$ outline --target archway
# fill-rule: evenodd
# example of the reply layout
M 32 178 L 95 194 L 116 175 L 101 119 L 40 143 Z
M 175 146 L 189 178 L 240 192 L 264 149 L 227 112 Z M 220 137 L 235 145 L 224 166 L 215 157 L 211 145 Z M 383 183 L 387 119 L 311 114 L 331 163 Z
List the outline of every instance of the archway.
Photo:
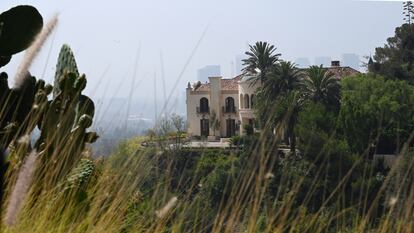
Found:
M 250 101 L 249 96 L 250 95 L 246 94 L 244 96 L 244 107 L 247 109 L 251 108 L 250 107 Z
M 209 102 L 207 98 L 204 97 L 200 99 L 200 111 L 201 113 L 205 113 L 209 112 Z
M 227 97 L 225 101 L 225 112 L 230 113 L 236 112 L 235 111 L 235 107 L 234 98 L 230 97 Z

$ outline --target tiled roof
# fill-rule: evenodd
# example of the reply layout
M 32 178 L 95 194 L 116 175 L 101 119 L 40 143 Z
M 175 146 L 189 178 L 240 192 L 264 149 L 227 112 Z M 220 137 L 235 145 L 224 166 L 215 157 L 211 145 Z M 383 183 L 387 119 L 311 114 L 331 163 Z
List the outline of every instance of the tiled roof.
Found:
M 350 67 L 329 67 L 328 70 L 333 73 L 335 77 L 340 78 L 347 76 L 350 76 L 355 75 L 360 73 L 360 72 Z
M 238 82 L 242 79 L 243 75 L 239 75 L 234 78 L 230 79 L 222 79 L 221 82 L 221 89 L 224 90 L 238 90 Z
M 325 69 L 327 69 L 334 74 L 337 78 L 341 78 L 347 76 L 356 75 L 354 74 L 359 74 L 360 72 L 350 67 L 329 67 Z M 238 89 L 238 85 L 239 81 L 243 78 L 243 74 L 230 79 L 221 79 L 221 90 L 228 91 L 237 91 Z M 197 84 L 193 90 L 194 91 L 210 91 L 210 83 L 202 83 L 197 86 Z M 304 71 L 308 70 L 305 68 L 306 69 L 301 69 Z
M 339 79 L 343 77 L 350 76 L 357 74 L 361 73 L 360 72 L 350 67 L 343 67 L 337 66 L 339 67 L 327 67 L 328 71 L 334 74 L 335 77 L 339 78 Z M 307 69 L 308 68 L 303 68 L 302 71 L 306 71 Z
M 209 91 L 210 89 L 210 83 L 204 83 L 200 85 L 195 87 L 193 91 Z
M 231 79 L 221 79 L 221 90 L 227 90 L 225 91 L 232 90 L 238 90 L 238 83 L 241 79 L 243 76 L 242 74 Z M 194 87 L 194 91 L 209 91 L 210 89 L 210 83 L 202 83 L 202 84 L 195 88 Z

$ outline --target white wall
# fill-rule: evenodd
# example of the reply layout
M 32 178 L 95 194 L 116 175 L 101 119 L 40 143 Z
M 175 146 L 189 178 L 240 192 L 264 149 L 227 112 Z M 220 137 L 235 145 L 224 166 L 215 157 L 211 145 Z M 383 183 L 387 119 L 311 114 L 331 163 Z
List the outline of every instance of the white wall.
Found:
M 198 114 L 196 109 L 199 107 L 200 103 L 200 99 L 204 97 L 208 99 L 210 108 L 211 108 L 210 94 L 207 92 L 197 92 L 187 91 L 187 124 L 188 128 L 187 133 L 188 131 L 189 136 L 200 136 L 201 132 L 200 125 L 200 118 L 201 120 L 203 118 L 203 114 Z M 204 114 L 204 119 L 209 119 L 209 115 L 208 114 Z
M 256 90 L 261 86 L 260 82 L 257 82 L 253 85 L 250 84 L 253 82 L 249 81 L 241 81 L 239 84 L 239 94 L 243 94 L 243 97 L 246 93 L 247 94 L 250 96 L 256 93 Z
M 223 107 L 225 107 L 225 102 L 226 98 L 231 97 L 234 99 L 235 106 L 236 112 L 235 114 L 227 114 L 229 113 L 223 114 L 221 111 L 221 119 L 220 117 L 221 128 L 220 133 L 222 137 L 226 137 L 227 136 L 227 132 L 226 119 L 235 119 L 236 123 L 236 125 L 239 120 L 239 113 L 238 115 L 239 109 L 239 105 L 238 107 L 239 100 L 239 96 L 237 91 L 234 91 L 234 93 L 230 93 L 227 91 L 223 93 L 222 92 L 220 102 L 221 106 L 220 109 L 222 110 Z
M 220 125 L 220 130 L 216 132 L 216 136 L 225 137 L 227 134 L 226 129 L 226 119 L 235 119 L 236 123 L 240 120 L 239 117 L 238 100 L 239 102 L 238 94 L 237 92 L 229 93 L 229 91 L 219 93 L 218 101 L 211 101 L 210 92 L 199 92 L 187 91 L 187 117 L 188 131 L 189 136 L 200 136 L 201 132 L 200 125 L 200 121 L 204 115 L 204 119 L 209 119 L 209 114 L 198 114 L 196 110 L 200 103 L 200 99 L 204 97 L 209 100 L 210 113 L 213 110 L 218 111 L 217 116 L 219 117 Z M 232 97 L 235 102 L 236 113 L 229 113 L 223 114 L 222 110 L 225 105 L 225 101 L 227 97 Z M 214 135 L 212 129 L 210 129 L 210 135 Z
M 252 96 L 260 85 L 259 82 L 252 86 L 251 87 L 250 82 L 240 82 L 238 90 L 232 91 L 225 91 L 221 90 L 221 77 L 211 77 L 210 80 L 210 91 L 192 91 L 191 88 L 187 90 L 187 110 L 188 132 L 189 136 L 198 136 L 201 134 L 200 129 L 200 121 L 204 116 L 204 119 L 209 119 L 210 114 L 198 114 L 196 109 L 200 104 L 200 99 L 204 97 L 209 100 L 210 113 L 214 110 L 217 114 L 220 120 L 220 130 L 216 132 L 216 136 L 225 137 L 227 136 L 227 130 L 226 119 L 234 119 L 237 123 L 242 121 L 241 116 L 240 102 L 239 98 L 241 92 L 243 95 L 248 94 L 250 98 Z M 223 107 L 225 107 L 225 101 L 227 97 L 232 97 L 235 102 L 236 113 L 227 113 L 223 114 Z M 253 118 L 252 112 L 249 111 L 249 118 Z M 210 127 L 210 136 L 214 134 L 212 129 Z
M 246 79 L 243 80 L 239 82 L 239 106 L 240 110 L 238 115 L 241 122 L 240 129 L 239 129 L 241 134 L 243 134 L 244 126 L 246 124 L 248 124 L 248 119 L 250 119 L 254 118 L 254 111 L 252 107 L 252 98 L 253 94 L 255 97 L 254 101 L 256 102 L 257 101 L 256 97 L 256 93 L 257 89 L 261 86 L 260 82 L 256 82 L 253 86 L 251 81 L 245 81 Z M 247 95 L 249 99 L 249 104 L 248 109 L 245 103 L 245 96 Z

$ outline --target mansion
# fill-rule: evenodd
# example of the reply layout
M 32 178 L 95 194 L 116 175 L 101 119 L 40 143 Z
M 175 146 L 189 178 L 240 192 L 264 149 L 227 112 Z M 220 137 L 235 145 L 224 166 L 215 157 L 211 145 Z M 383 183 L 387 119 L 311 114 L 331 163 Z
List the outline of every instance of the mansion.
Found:
M 252 83 L 250 76 L 244 75 L 240 75 L 230 79 L 225 79 L 221 77 L 209 77 L 209 83 L 203 83 L 197 82 L 192 85 L 189 82 L 186 91 L 187 116 L 188 128 L 187 132 L 189 136 L 199 136 L 209 138 L 229 138 L 236 135 L 243 135 L 245 125 L 249 124 L 253 127 L 254 117 L 255 93 L 261 82 Z M 326 68 L 338 78 L 359 73 L 357 70 L 349 67 L 341 67 L 338 61 L 333 61 L 331 67 Z M 211 128 L 210 118 L 214 113 L 219 123 L 219 129 L 215 130 Z

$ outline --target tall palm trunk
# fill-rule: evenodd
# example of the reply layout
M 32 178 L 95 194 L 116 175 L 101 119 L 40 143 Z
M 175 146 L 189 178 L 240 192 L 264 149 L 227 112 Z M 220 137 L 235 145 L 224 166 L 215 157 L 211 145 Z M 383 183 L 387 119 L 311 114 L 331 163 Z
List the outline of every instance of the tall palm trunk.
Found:
M 288 137 L 290 148 L 290 152 L 293 154 L 295 154 L 296 150 L 296 136 L 294 130 L 294 122 L 290 122 L 288 129 Z
M 288 127 L 288 133 L 290 144 L 290 150 L 293 155 L 297 154 L 296 153 L 296 135 L 294 129 L 297 122 L 297 119 L 299 112 L 298 110 L 295 105 L 295 107 L 292 111 L 292 115 L 290 117 Z
M 290 143 L 290 150 L 293 155 L 297 154 L 296 153 L 296 136 L 294 132 L 294 130 L 291 134 Z

